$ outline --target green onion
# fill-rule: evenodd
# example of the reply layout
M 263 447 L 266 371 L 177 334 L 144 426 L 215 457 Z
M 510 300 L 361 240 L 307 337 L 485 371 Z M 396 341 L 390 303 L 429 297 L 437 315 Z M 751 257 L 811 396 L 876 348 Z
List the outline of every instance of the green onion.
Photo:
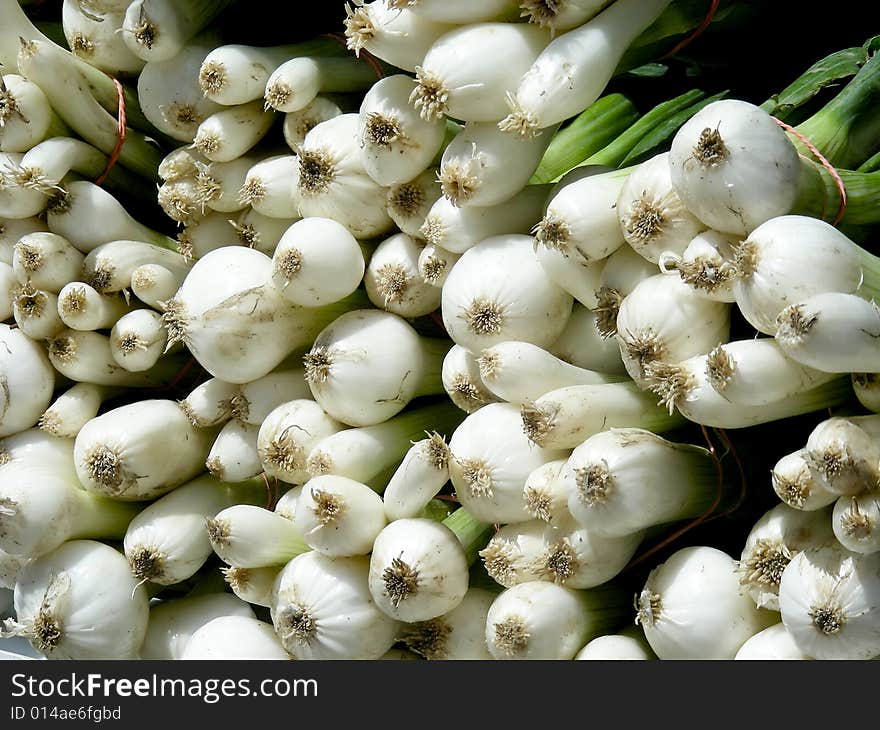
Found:
M 638 112 L 633 102 L 623 95 L 615 93 L 600 98 L 557 133 L 545 153 L 537 170 L 531 179 L 531 183 L 545 183 L 555 181 L 563 174 L 603 148 L 614 140 L 638 118 Z
M 659 104 L 638 119 L 625 131 L 610 143 L 592 155 L 587 157 L 581 162 L 581 166 L 600 165 L 611 167 L 620 167 L 627 156 L 635 145 L 659 125 L 669 129 L 675 124 L 676 130 L 678 125 L 675 120 L 680 112 L 684 112 L 694 104 L 705 97 L 704 91 L 696 90 L 691 90 L 679 96 Z

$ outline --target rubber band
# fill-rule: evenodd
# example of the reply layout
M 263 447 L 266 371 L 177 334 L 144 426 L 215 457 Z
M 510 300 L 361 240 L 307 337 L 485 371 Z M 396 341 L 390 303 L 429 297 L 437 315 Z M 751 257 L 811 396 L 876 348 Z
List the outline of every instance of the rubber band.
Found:
M 181 369 L 169 385 L 170 388 L 174 388 L 179 384 L 186 374 L 191 368 L 196 361 L 194 357 L 191 357 L 187 362 Z
M 267 501 L 265 509 L 270 510 L 274 510 L 280 495 L 279 494 L 279 487 L 278 478 L 273 476 L 274 486 L 270 486 L 266 472 L 264 470 L 260 475 L 263 479 L 266 487 L 267 497 Z
M 361 49 L 355 57 L 363 60 L 370 65 L 373 70 L 376 74 L 378 79 L 383 79 L 385 75 L 379 60 L 372 54 L 368 51 Z M 328 38 L 336 41 L 347 47 L 347 42 L 343 35 L 327 33 L 318 37 Z
M 847 202 L 847 197 L 845 185 L 840 175 L 836 169 L 818 149 L 799 131 L 777 118 L 772 117 L 776 123 L 786 131 L 792 134 L 801 141 L 828 171 L 834 180 L 840 193 L 840 202 L 837 215 L 833 222 L 834 227 L 838 225 L 845 214 Z M 823 220 L 825 211 L 823 201 Z
M 721 0 L 712 0 L 709 10 L 706 16 L 699 26 L 689 35 L 683 39 L 671 50 L 659 58 L 664 59 L 676 54 L 692 42 L 703 33 L 713 20 L 714 16 L 718 9 Z
M 118 79 L 111 77 L 116 89 L 118 102 L 118 129 L 117 140 L 113 150 L 102 173 L 94 182 L 98 185 L 102 185 L 110 172 L 119 159 L 121 154 L 122 148 L 126 138 L 127 124 L 124 90 L 121 83 Z
M 731 454 L 737 467 L 740 479 L 740 492 L 739 497 L 735 503 L 725 511 L 711 517 L 710 519 L 715 519 L 729 515 L 739 509 L 745 501 L 748 490 L 748 481 L 746 475 L 745 469 L 738 453 L 732 441 L 727 433 L 724 429 L 714 429 L 725 445 L 727 453 Z
M 431 320 L 441 329 L 444 334 L 448 334 L 444 323 L 441 315 L 438 310 L 434 310 L 428 315 Z
M 705 426 L 701 426 L 702 433 L 707 444 L 707 448 L 714 462 L 718 479 L 715 499 L 707 510 L 680 528 L 672 532 L 659 542 L 643 553 L 631 559 L 621 572 L 628 571 L 641 563 L 653 554 L 666 547 L 689 531 L 708 520 L 720 504 L 723 492 L 723 466 Z M 732 446 L 728 441 L 728 449 Z

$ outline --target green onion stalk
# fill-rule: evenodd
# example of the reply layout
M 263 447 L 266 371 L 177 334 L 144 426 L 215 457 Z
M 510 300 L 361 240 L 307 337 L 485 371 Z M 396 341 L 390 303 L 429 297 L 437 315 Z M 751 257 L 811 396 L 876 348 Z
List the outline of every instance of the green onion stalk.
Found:
M 795 129 L 822 153 L 831 164 L 839 168 L 854 169 L 873 156 L 880 146 L 880 54 L 874 54 L 860 69 L 848 84 L 822 108 L 809 118 L 797 125 Z M 810 155 L 809 147 L 798 137 L 792 137 L 792 141 L 802 154 Z
M 604 96 L 591 105 L 555 135 L 531 180 L 531 184 L 552 182 L 590 156 L 608 145 L 632 125 L 639 117 L 638 111 L 633 103 L 622 94 L 615 93 Z
M 797 124 L 811 116 L 817 98 L 824 90 L 832 88 L 836 89 L 847 79 L 853 78 L 871 57 L 877 39 L 873 38 L 860 47 L 851 47 L 835 51 L 812 64 L 808 69 L 790 84 L 761 104 L 761 108 L 785 122 L 793 125 Z
M 591 166 L 628 167 L 646 159 L 668 146 L 668 142 L 682 124 L 706 105 L 725 96 L 725 91 L 707 98 L 703 91 L 694 89 L 659 104 L 643 115 L 623 115 L 627 105 L 618 101 L 619 93 L 605 96 L 592 105 L 555 136 L 530 183 L 556 182 L 567 172 L 575 168 Z M 625 119 L 629 124 L 621 130 L 617 123 Z M 614 118 L 610 120 L 610 114 L 621 115 Z

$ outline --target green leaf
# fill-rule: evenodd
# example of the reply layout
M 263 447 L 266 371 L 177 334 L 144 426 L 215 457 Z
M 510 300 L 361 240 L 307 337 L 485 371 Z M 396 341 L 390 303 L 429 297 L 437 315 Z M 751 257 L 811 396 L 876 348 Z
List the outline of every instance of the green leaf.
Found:
M 648 77 L 655 78 L 664 76 L 668 72 L 669 68 L 667 65 L 659 63 L 648 63 L 631 70 L 627 72 L 629 75 L 641 77 Z
M 872 55 L 877 52 L 880 48 L 880 35 L 871 38 L 867 41 L 862 46 L 866 53 Z
M 855 75 L 868 58 L 865 48 L 853 47 L 835 52 L 814 64 L 791 84 L 762 105 L 765 110 L 778 116 L 786 113 L 803 105 L 825 88 Z
M 668 149 L 672 138 L 682 125 L 701 109 L 712 102 L 725 98 L 729 92 L 726 90 L 704 99 L 661 122 L 646 135 L 640 141 L 629 153 L 620 165 L 622 167 L 638 164 Z

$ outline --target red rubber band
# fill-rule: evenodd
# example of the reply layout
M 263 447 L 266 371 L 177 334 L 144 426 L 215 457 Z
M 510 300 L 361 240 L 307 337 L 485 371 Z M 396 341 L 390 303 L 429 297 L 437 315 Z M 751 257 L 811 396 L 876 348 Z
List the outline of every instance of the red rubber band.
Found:
M 448 334 L 441 314 L 438 310 L 434 310 L 428 315 L 431 320 L 441 329 L 444 334 Z
M 123 85 L 117 79 L 111 77 L 116 89 L 118 102 L 118 131 L 116 144 L 101 175 L 96 179 L 95 184 L 100 185 L 104 183 L 109 173 L 120 157 L 123 145 L 126 139 L 127 123 Z
M 172 388 L 177 386 L 185 376 L 186 374 L 196 362 L 195 358 L 191 357 L 187 362 L 181 369 L 169 385 Z
M 279 493 L 279 485 L 277 477 L 273 476 L 274 486 L 270 486 L 266 472 L 264 470 L 260 475 L 263 479 L 266 487 L 267 495 L 267 501 L 265 509 L 270 510 L 274 510 L 280 496 Z
M 368 51 L 361 49 L 357 55 L 357 57 L 365 61 L 373 70 L 376 74 L 378 79 L 384 78 L 385 74 L 378 59 Z M 328 33 L 319 36 L 319 37 L 328 38 L 336 41 L 347 47 L 347 42 L 343 35 Z
M 837 226 L 845 214 L 847 202 L 847 197 L 845 185 L 840 175 L 836 169 L 808 139 L 801 133 L 789 125 L 773 116 L 774 121 L 782 128 L 796 137 L 801 141 L 828 171 L 834 180 L 840 193 L 840 202 L 837 215 L 833 222 L 833 226 Z M 823 202 L 823 219 L 825 211 Z
M 671 50 L 659 58 L 664 59 L 676 54 L 699 37 L 706 29 L 710 25 L 719 6 L 721 0 L 712 0 L 709 10 L 706 16 L 699 26 L 689 35 L 683 39 Z
M 730 508 L 714 516 L 710 519 L 716 519 L 731 514 L 741 507 L 745 501 L 748 491 L 748 481 L 744 466 L 738 452 L 728 434 L 724 429 L 714 429 L 724 443 L 728 453 L 732 456 L 737 467 L 740 479 L 740 492 L 737 501 Z

